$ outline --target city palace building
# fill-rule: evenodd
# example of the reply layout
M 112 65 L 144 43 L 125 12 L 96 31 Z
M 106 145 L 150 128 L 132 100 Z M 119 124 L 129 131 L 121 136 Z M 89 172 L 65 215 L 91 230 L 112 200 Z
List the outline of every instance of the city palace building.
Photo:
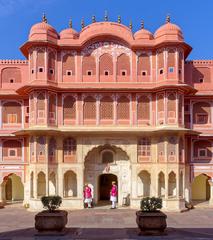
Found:
M 109 199 L 109 193 L 112 181 L 116 181 L 118 186 L 118 205 L 128 205 L 133 208 L 139 208 L 141 197 L 157 196 L 162 198 L 164 209 L 178 211 L 184 208 L 186 202 L 205 202 L 213 205 L 213 60 L 186 60 L 192 49 L 185 41 L 181 28 L 170 22 L 170 18 L 153 34 L 142 26 L 136 33 L 132 33 L 132 24 L 128 27 L 122 24 L 120 16 L 117 22 L 110 22 L 106 16 L 103 22 L 96 22 L 94 15 L 91 24 L 86 26 L 82 20 L 82 30 L 77 32 L 70 26 L 59 33 L 48 23 L 44 15 L 42 22 L 35 24 L 30 30 L 29 39 L 19 48 L 27 60 L 0 60 L 0 203 L 22 201 L 32 209 L 41 209 L 41 195 L 60 195 L 63 199 L 62 208 L 83 208 L 83 184 L 88 183 L 92 187 L 95 204 Z

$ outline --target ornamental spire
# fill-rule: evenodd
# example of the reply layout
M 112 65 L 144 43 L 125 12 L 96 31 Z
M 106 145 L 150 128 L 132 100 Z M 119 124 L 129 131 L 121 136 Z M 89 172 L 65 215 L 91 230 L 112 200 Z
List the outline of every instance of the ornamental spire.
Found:
M 47 20 L 45 12 L 44 14 L 43 12 L 42 21 L 43 22 L 47 23 Z
M 166 21 L 166 23 L 170 23 L 170 16 L 171 15 L 167 14 Z
M 104 21 L 108 21 L 108 12 L 106 11 L 105 10 Z
M 121 21 L 121 16 L 119 14 L 118 18 L 118 22 L 120 25 Z
M 141 29 L 144 29 L 144 20 L 142 20 L 141 23 Z
M 95 23 L 96 22 L 96 18 L 94 14 L 92 17 L 92 23 Z
M 132 21 L 133 20 L 130 20 L 129 27 L 132 31 L 133 26 Z
M 84 17 L 83 19 L 82 17 L 81 24 L 82 30 L 85 26 Z
M 72 19 L 70 17 L 69 24 L 69 28 L 72 28 Z

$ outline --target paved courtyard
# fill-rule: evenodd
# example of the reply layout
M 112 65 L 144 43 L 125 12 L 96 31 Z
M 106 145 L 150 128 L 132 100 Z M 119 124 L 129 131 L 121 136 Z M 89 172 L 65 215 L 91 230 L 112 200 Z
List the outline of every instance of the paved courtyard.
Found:
M 34 229 L 34 215 L 37 213 L 27 211 L 19 205 L 7 205 L 4 209 L 0 209 L 0 240 L 28 240 L 35 239 L 40 240 L 79 239 L 149 239 L 213 239 L 213 209 L 196 209 L 182 213 L 167 213 L 168 217 L 168 225 L 167 236 L 157 237 L 150 237 L 138 236 L 137 232 L 137 228 L 135 220 L 135 210 L 127 209 L 122 209 L 112 210 L 104 208 L 89 209 L 81 210 L 69 211 L 68 232 L 66 236 L 60 237 L 41 237 L 35 236 L 36 232 Z

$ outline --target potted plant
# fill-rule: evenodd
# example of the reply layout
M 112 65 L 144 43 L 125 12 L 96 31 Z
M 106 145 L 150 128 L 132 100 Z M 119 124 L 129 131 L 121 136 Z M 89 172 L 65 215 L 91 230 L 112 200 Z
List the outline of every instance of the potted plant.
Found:
M 162 200 L 161 198 L 151 197 L 146 197 L 141 200 L 140 206 L 141 210 L 136 212 L 136 221 L 138 226 L 140 230 L 140 234 L 145 235 L 160 235 L 165 234 L 165 230 L 167 226 L 166 220 L 167 216 L 162 212 L 160 210 L 162 207 Z
M 62 202 L 62 198 L 59 196 L 43 196 L 41 199 L 43 206 L 46 210 L 42 211 L 35 215 L 35 227 L 40 233 L 39 235 L 53 234 L 58 234 L 63 235 L 65 232 L 65 227 L 67 223 L 67 218 L 68 212 L 63 210 L 58 210 Z

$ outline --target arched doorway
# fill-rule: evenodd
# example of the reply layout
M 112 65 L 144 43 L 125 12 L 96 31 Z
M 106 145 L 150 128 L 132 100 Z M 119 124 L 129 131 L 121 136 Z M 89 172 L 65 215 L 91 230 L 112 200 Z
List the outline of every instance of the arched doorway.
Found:
M 11 174 L 4 179 L 5 183 L 5 200 L 8 201 L 23 201 L 24 197 L 24 187 L 20 177 L 15 174 Z
M 115 181 L 118 186 L 117 176 L 113 174 L 102 174 L 101 176 L 100 174 L 99 181 L 99 201 L 109 201 L 110 199 L 110 191 L 112 186 L 112 182 Z
M 204 174 L 200 174 L 200 175 L 195 177 L 192 183 L 192 198 L 193 202 L 198 203 L 208 201 L 210 197 L 210 186 L 208 181 L 210 178 Z

